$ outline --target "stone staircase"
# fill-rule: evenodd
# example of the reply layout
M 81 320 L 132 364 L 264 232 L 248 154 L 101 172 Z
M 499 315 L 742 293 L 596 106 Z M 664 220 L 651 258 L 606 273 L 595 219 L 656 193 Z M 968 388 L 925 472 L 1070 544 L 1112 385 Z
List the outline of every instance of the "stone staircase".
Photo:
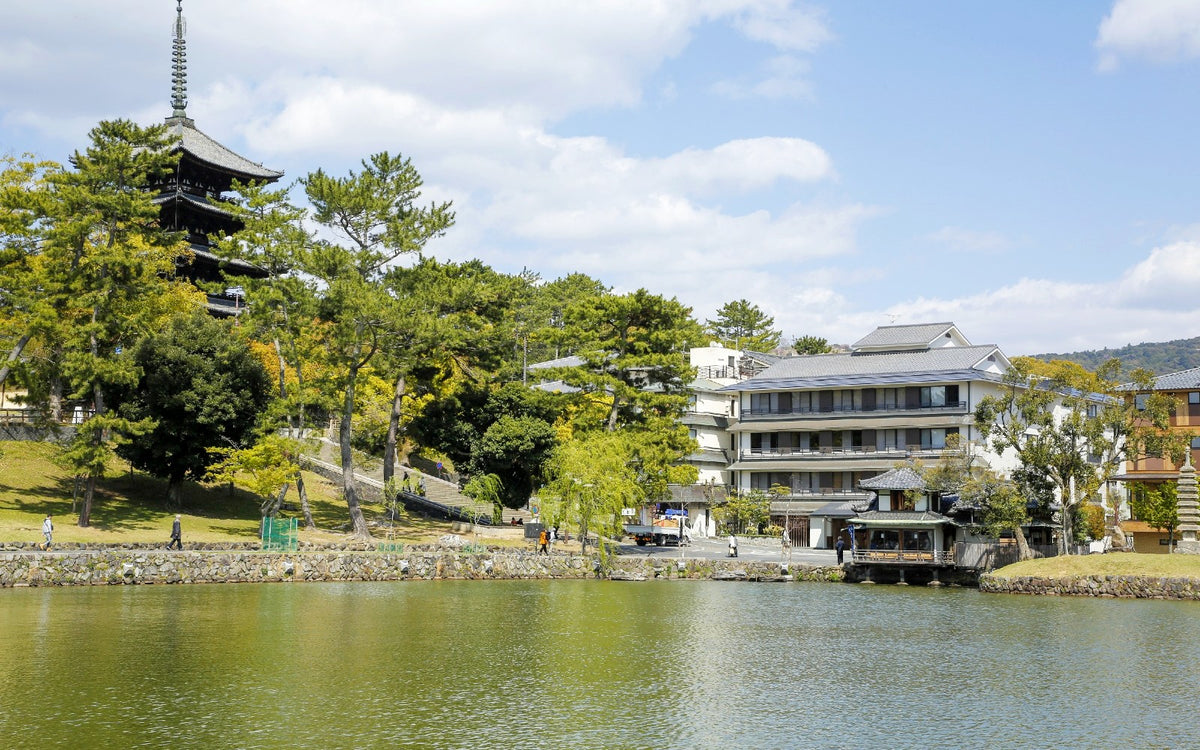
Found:
M 410 486 L 414 488 L 423 480 L 426 492 L 423 498 L 415 493 L 406 493 L 406 505 L 410 507 L 425 507 L 436 512 L 444 508 L 449 514 L 466 518 L 481 511 L 480 505 L 461 493 L 456 483 L 420 471 L 410 466 L 396 466 L 395 477 L 399 482 L 407 471 Z M 329 468 L 340 468 L 340 446 L 329 439 L 321 439 L 313 450 L 307 453 L 306 457 L 324 464 Z M 360 466 L 356 460 L 355 479 L 361 483 L 382 490 L 383 467 L 380 461 L 376 460 L 372 463 L 364 462 Z M 529 521 L 529 512 L 522 510 L 512 510 L 506 508 L 503 513 L 503 524 L 510 524 L 517 517 Z M 485 512 L 486 522 L 490 524 L 490 510 Z

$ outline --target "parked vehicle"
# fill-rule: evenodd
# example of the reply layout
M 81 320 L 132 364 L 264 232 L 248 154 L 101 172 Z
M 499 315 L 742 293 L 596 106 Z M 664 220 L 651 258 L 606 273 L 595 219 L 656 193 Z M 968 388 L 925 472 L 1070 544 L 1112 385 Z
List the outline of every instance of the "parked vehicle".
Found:
M 645 546 L 651 543 L 657 546 L 680 543 L 680 519 L 676 518 L 659 517 L 654 519 L 650 525 L 640 524 L 625 524 L 624 529 L 626 535 L 632 537 L 638 546 Z

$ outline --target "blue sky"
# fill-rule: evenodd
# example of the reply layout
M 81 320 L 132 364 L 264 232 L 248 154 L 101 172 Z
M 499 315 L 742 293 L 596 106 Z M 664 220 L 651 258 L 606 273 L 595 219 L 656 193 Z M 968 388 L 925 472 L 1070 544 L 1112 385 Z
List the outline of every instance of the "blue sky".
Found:
M 479 257 L 506 272 L 528 267 L 550 278 L 581 269 L 624 291 L 642 287 L 682 299 L 704 320 L 724 301 L 746 297 L 770 313 L 787 336 L 811 334 L 848 344 L 879 324 L 954 320 L 974 343 L 998 343 L 1010 354 L 1095 348 L 1200 335 L 1200 229 L 1198 124 L 1200 116 L 1200 3 L 1189 0 L 969 3 L 915 2 L 796 3 L 785 0 L 617 0 L 592 4 L 524 1 L 412 3 L 384 1 L 187 0 L 190 115 L 201 129 L 244 155 L 298 177 L 318 168 L 341 173 L 375 150 L 402 151 L 422 170 L 429 198 L 454 200 L 459 223 L 429 251 L 444 260 Z M 166 0 L 60 1 L 0 7 L 0 152 L 31 152 L 62 161 L 100 118 L 125 117 L 151 123 L 169 114 L 170 34 L 175 4 Z

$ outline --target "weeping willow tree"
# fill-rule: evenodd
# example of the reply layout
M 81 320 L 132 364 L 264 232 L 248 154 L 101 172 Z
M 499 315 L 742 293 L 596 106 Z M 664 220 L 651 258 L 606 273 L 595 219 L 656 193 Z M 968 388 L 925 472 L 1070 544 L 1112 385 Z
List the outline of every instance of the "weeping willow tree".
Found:
M 644 495 L 633 465 L 634 448 L 628 436 L 620 432 L 597 431 L 585 434 L 558 447 L 549 462 L 546 473 L 548 480 L 538 493 L 543 516 L 551 524 L 563 523 L 578 530 L 581 543 L 581 554 L 586 554 L 588 534 L 595 533 L 598 537 L 619 535 L 621 528 L 621 509 L 635 507 L 642 502 Z M 602 557 L 606 551 L 601 543 L 600 550 Z

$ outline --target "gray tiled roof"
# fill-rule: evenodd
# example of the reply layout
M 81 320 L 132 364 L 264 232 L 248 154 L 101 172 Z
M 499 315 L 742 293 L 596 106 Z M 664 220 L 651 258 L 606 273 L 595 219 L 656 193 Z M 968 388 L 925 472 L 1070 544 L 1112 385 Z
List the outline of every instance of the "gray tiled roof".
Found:
M 168 134 L 180 138 L 179 148 L 203 162 L 232 173 L 244 180 L 276 180 L 283 176 L 283 172 L 272 170 L 239 155 L 219 143 L 196 128 L 191 119 L 174 117 L 167 120 Z
M 852 518 L 857 514 L 853 507 L 854 503 L 847 501 L 838 501 L 825 504 L 811 513 L 811 517 L 848 518 Z
M 879 475 L 859 482 L 859 487 L 867 489 L 910 490 L 925 490 L 925 483 L 920 474 L 908 467 L 899 467 Z
M 153 198 L 154 204 L 161 205 L 176 200 L 180 200 L 203 211 L 225 217 L 233 215 L 229 209 L 204 197 L 181 192 L 164 192 Z
M 527 369 L 532 370 L 575 367 L 581 366 L 585 364 L 585 360 L 581 357 L 574 355 L 570 355 L 562 358 L 528 364 Z
M 746 350 L 744 352 L 744 356 L 768 364 L 772 364 L 784 358 L 780 356 L 768 353 Z
M 927 346 L 933 341 L 955 325 L 950 322 L 890 326 L 882 326 L 853 344 L 851 349 L 873 348 L 889 346 L 905 347 L 920 346 Z
M 1166 374 L 1156 377 L 1153 384 L 1154 390 L 1193 390 L 1200 389 L 1200 368 L 1192 368 L 1190 369 Z
M 868 511 L 859 515 L 854 521 L 855 525 L 884 526 L 891 524 L 902 526 L 924 525 L 944 523 L 954 524 L 953 520 L 941 514 L 929 511 Z
M 553 393 L 567 394 L 580 392 L 579 388 L 565 384 L 562 380 L 556 380 L 533 384 L 529 387 L 535 389 Z
M 1001 378 L 972 368 L 994 354 L 1004 358 L 995 345 L 948 347 L 915 351 L 871 352 L 810 355 L 785 358 L 751 378 L 723 389 L 729 391 L 775 390 L 790 388 L 809 388 L 890 383 L 947 382 L 981 379 L 999 380 Z

